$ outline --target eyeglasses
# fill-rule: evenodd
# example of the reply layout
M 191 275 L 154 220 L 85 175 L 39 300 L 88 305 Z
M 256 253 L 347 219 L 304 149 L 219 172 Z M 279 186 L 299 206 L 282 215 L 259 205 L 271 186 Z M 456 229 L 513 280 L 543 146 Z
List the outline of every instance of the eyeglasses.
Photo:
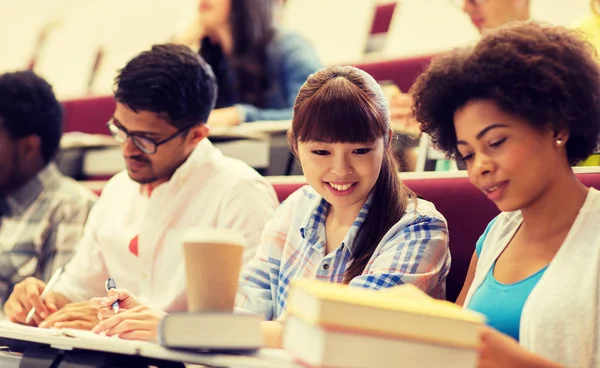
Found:
M 487 1 L 485 0 L 451 0 L 451 2 L 460 8 L 463 8 L 466 3 L 470 4 L 472 6 L 479 6 L 485 3 Z
M 170 141 L 181 134 L 187 132 L 192 126 L 188 126 L 181 129 L 174 134 L 163 140 L 156 142 L 149 138 L 137 133 L 129 133 L 125 128 L 115 125 L 113 118 L 106 124 L 111 134 L 116 141 L 122 144 L 126 142 L 129 137 L 136 147 L 146 154 L 152 155 L 156 153 L 158 146 L 159 146 Z

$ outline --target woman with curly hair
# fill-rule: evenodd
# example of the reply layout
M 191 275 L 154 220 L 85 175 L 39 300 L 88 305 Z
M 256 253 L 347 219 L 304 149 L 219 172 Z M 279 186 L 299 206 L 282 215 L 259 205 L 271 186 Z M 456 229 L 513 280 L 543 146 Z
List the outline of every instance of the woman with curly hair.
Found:
M 530 23 L 517 23 L 497 29 L 484 36 L 473 48 L 456 50 L 435 59 L 412 89 L 415 101 L 414 112 L 424 132 L 432 136 L 434 143 L 449 155 L 466 163 L 469 180 L 497 205 L 502 213 L 490 223 L 477 244 L 465 282 L 457 303 L 486 315 L 490 327 L 482 333 L 480 367 L 600 367 L 600 233 L 597 228 L 600 217 L 600 192 L 581 183 L 570 167 L 589 156 L 597 145 L 600 126 L 600 70 L 592 46 L 584 41 L 576 31 Z

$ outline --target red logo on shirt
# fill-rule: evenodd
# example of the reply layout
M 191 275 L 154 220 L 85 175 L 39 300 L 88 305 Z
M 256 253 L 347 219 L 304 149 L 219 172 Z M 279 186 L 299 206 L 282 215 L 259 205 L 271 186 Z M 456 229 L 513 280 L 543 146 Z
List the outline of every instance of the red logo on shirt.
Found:
M 129 246 L 129 251 L 136 256 L 138 256 L 138 236 L 136 236 L 130 241 Z

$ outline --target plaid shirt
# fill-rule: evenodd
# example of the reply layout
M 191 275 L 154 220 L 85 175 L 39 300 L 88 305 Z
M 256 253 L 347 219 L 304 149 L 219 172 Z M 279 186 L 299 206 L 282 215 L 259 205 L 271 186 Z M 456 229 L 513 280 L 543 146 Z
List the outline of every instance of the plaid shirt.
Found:
M 325 222 L 329 204 L 310 187 L 305 186 L 294 193 L 279 207 L 274 217 L 264 230 L 260 246 L 255 257 L 241 275 L 238 295 L 236 301 L 236 312 L 261 314 L 268 320 L 280 318 L 285 310 L 290 281 L 296 278 L 310 278 L 338 283 L 343 282 L 344 273 L 352 262 L 352 250 L 358 231 L 369 213 L 370 197 L 366 202 L 340 246 L 330 254 L 326 254 Z M 374 289 L 388 288 L 405 283 L 414 284 L 432 296 L 438 298 L 445 298 L 445 280 L 450 267 L 447 224 L 444 218 L 429 201 L 418 200 L 417 207 L 410 199 L 404 215 L 382 238 L 361 275 L 351 280 L 350 285 Z
M 96 195 L 80 184 L 62 175 L 54 164 L 50 164 L 35 177 L 18 190 L 5 198 L 0 197 L 0 304 L 4 303 L 12 291 L 14 285 L 31 276 L 47 281 L 58 267 L 63 266 L 70 260 L 75 247 L 81 236 L 83 228 L 89 212 L 96 200 Z

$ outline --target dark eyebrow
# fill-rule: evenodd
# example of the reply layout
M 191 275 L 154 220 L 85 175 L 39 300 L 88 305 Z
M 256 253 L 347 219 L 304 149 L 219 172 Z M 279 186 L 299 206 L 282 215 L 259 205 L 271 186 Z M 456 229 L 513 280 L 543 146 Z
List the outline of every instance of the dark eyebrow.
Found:
M 504 124 L 492 124 L 483 129 L 476 135 L 476 139 L 479 140 L 484 136 L 490 131 L 497 128 L 507 128 L 508 126 Z M 468 143 L 464 141 L 458 139 L 457 144 L 458 145 L 467 145 Z
M 160 137 L 164 134 L 157 132 L 137 131 L 131 131 L 127 130 L 128 133 L 131 134 L 146 136 L 156 137 Z M 112 119 L 116 125 L 124 129 L 126 129 L 123 125 L 117 118 L 113 116 Z

